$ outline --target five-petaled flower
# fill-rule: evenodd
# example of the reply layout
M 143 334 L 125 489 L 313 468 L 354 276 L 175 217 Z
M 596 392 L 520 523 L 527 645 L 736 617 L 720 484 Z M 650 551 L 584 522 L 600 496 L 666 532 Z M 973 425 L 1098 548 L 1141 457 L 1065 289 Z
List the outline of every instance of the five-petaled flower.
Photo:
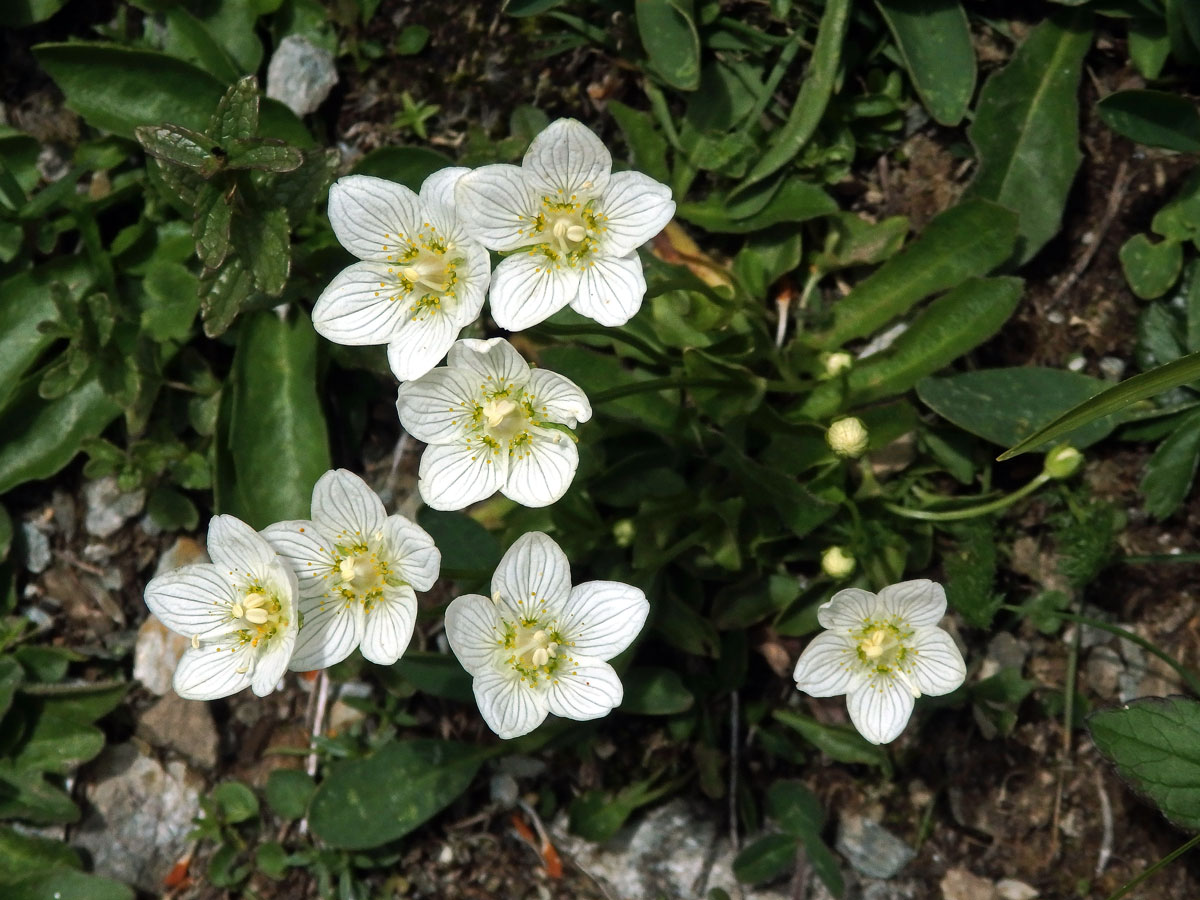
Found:
M 827 630 L 812 641 L 798 659 L 793 676 L 799 689 L 819 698 L 846 694 L 849 716 L 859 732 L 874 744 L 893 741 L 906 726 L 916 698 L 924 694 L 939 696 L 953 691 L 965 681 L 966 670 L 963 658 L 949 634 L 937 626 L 947 610 L 943 586 L 928 580 L 912 580 L 885 587 L 878 595 L 856 588 L 842 589 L 818 609 L 818 622 Z
M 410 643 L 417 612 L 415 589 L 429 590 L 438 577 L 441 555 L 428 533 L 400 515 L 388 516 L 380 499 L 359 477 L 345 470 L 330 470 L 314 485 L 311 520 L 286 521 L 270 525 L 262 534 L 298 575 L 303 623 L 289 667 L 299 672 L 328 667 L 346 658 L 358 646 L 367 660 L 386 665 L 396 662 Z
M 404 381 L 422 375 L 439 362 L 463 328 L 479 316 L 490 279 L 490 260 L 486 250 L 470 237 L 454 210 L 454 187 L 468 169 L 457 167 L 443 169 L 426 178 L 418 195 L 401 185 L 376 177 L 356 175 L 341 178 L 330 188 L 328 215 L 339 242 L 361 260 L 342 271 L 324 290 L 313 309 L 313 327 L 334 343 L 353 345 L 388 344 L 388 359 L 397 378 Z
M 420 461 L 418 488 L 425 503 L 438 510 L 459 509 L 499 491 L 525 506 L 540 507 L 553 503 L 565 493 L 579 464 L 574 437 L 566 430 L 591 417 L 591 406 L 581 389 L 566 377 L 541 369 L 532 369 L 507 340 L 458 340 L 449 351 L 448 364 L 399 387 L 397 408 L 401 424 L 412 436 L 429 444 Z
M 180 696 L 190 699 L 213 699 L 228 696 L 250 686 L 260 697 L 272 692 L 289 665 L 299 625 L 296 613 L 297 577 L 258 533 L 233 515 L 214 516 L 209 525 L 207 544 L 211 563 L 189 565 L 154 577 L 145 588 L 145 603 L 167 628 L 191 639 L 191 647 L 185 651 L 174 674 L 174 688 Z
M 556 543 L 544 533 L 532 532 L 520 537 L 503 556 L 492 580 L 493 596 L 469 595 L 453 599 L 445 614 L 445 634 L 458 660 L 473 677 L 473 689 L 481 713 L 488 726 L 502 738 L 513 738 L 534 730 L 549 713 L 577 720 L 599 719 L 620 704 L 623 697 L 623 685 L 607 661 L 627 648 L 642 628 L 650 608 L 642 590 L 619 582 L 593 581 L 572 587 L 568 559 Z
M 494 271 L 491 292 L 491 314 L 500 327 L 514 331 L 537 324 L 568 304 L 579 313 L 609 327 L 624 324 L 637 312 L 647 289 L 637 248 L 662 231 L 676 209 L 668 187 L 637 171 L 611 173 L 611 155 L 590 129 L 574 119 L 559 119 L 534 138 L 520 166 L 490 165 L 476 169 L 459 179 L 455 192 L 460 217 L 483 246 L 499 251 L 520 251 L 503 260 Z

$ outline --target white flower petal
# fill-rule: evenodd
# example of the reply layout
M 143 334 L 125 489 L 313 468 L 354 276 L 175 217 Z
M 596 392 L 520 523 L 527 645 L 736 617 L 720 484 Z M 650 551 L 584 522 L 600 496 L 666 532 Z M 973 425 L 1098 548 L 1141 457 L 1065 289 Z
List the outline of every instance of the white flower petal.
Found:
M 293 628 L 282 631 L 270 640 L 264 648 L 260 648 L 257 661 L 251 672 L 251 686 L 253 693 L 259 696 L 265 696 L 273 692 L 288 668 L 289 662 L 292 657 L 297 631 Z
M 612 162 L 610 152 L 593 132 L 576 119 L 557 119 L 535 137 L 523 159 L 522 168 L 534 186 L 552 199 L 568 199 L 573 195 L 588 198 L 600 195 L 608 187 Z
M 473 683 L 473 689 L 480 712 L 488 726 L 502 739 L 511 739 L 528 733 L 541 724 L 547 714 L 544 701 L 540 694 L 514 674 L 510 676 L 494 671 L 489 671 L 476 676 Z
M 341 178 L 331 186 L 329 193 L 328 218 L 341 245 L 361 259 L 385 260 L 408 235 L 415 236 L 419 234 L 422 221 L 417 195 L 405 186 L 373 176 L 353 175 Z
M 887 614 L 897 616 L 905 623 L 912 626 L 935 625 L 944 617 L 947 605 L 946 594 L 941 584 L 925 579 L 918 579 L 899 583 L 883 588 L 878 595 L 881 608 L 886 609 Z
M 445 612 L 444 624 L 446 637 L 455 655 L 465 670 L 474 676 L 494 670 L 497 649 L 502 646 L 502 635 L 497 629 L 497 608 L 491 599 L 480 595 L 475 594 L 462 596 L 452 600 Z
M 489 497 L 497 491 L 507 476 L 508 453 L 494 451 L 480 442 L 475 442 L 470 445 L 431 445 L 426 448 L 420 461 L 418 488 L 422 499 L 432 508 L 442 510 L 456 510 Z
M 306 520 L 290 520 L 272 524 L 263 530 L 262 535 L 297 576 L 301 596 L 321 596 L 325 590 L 325 577 L 335 565 L 335 558 L 333 553 L 334 539 L 317 524 Z
M 395 587 L 384 587 L 383 596 L 366 612 L 364 630 L 360 649 L 364 658 L 381 665 L 390 665 L 396 662 L 408 647 L 413 633 L 417 611 L 417 600 L 411 586 L 403 585 Z
M 858 663 L 855 643 L 842 634 L 832 631 L 825 631 L 812 640 L 799 657 L 793 675 L 797 688 L 815 697 L 829 697 L 847 693 L 851 685 L 855 671 L 854 664 Z
M 581 275 L 573 268 L 557 266 L 539 252 L 511 256 L 501 262 L 494 271 L 491 287 L 491 312 L 496 324 L 509 331 L 521 331 L 541 322 L 568 304 L 579 290 Z
M 347 538 L 366 538 L 381 530 L 388 515 L 381 500 L 360 477 L 345 469 L 327 471 L 314 486 L 312 502 L 312 515 L 321 526 L 329 531 L 337 542 L 345 544 Z
M 145 600 L 150 610 L 168 629 L 185 637 L 222 635 L 234 629 L 230 608 L 240 594 L 216 566 L 208 564 L 195 564 L 167 572 L 152 579 L 145 589 Z
M 348 602 L 339 594 L 324 594 L 318 597 L 301 599 L 299 606 L 303 614 L 303 624 L 299 631 L 288 667 L 294 671 L 310 671 L 329 667 L 347 658 L 361 641 L 364 628 L 362 606 L 357 602 Z
M 430 444 L 444 444 L 459 440 L 465 434 L 473 419 L 475 400 L 478 395 L 477 386 L 470 374 L 453 368 L 442 367 L 433 370 L 417 379 L 405 382 L 398 390 L 397 411 L 402 427 L 415 438 Z
M 571 652 L 598 660 L 608 660 L 626 649 L 644 626 L 650 607 L 644 592 L 637 587 L 614 581 L 593 581 L 580 584 L 570 590 L 567 602 L 557 611 L 557 627 L 571 647 Z
M 420 204 L 425 220 L 434 226 L 444 239 L 453 241 L 466 235 L 466 231 L 460 226 L 456 210 L 455 191 L 458 181 L 471 170 L 465 167 L 448 167 L 437 171 L 428 176 L 422 184 L 419 193 Z
M 500 601 L 518 616 L 534 619 L 540 618 L 541 611 L 546 608 L 553 615 L 567 603 L 571 593 L 571 580 L 569 563 L 565 554 L 552 538 L 541 532 L 528 532 L 517 539 L 504 554 L 493 576 L 492 591 L 500 594 Z
M 839 591 L 828 601 L 818 608 L 818 622 L 823 628 L 843 631 L 861 629 L 865 621 L 875 615 L 880 605 L 875 594 L 856 588 L 848 588 Z
M 530 378 L 525 389 L 535 412 L 545 420 L 565 424 L 573 428 L 579 423 L 588 421 L 593 413 L 590 402 L 582 390 L 573 381 L 559 374 L 540 368 L 531 370 Z
M 231 515 L 217 515 L 210 520 L 207 538 L 207 546 L 210 558 L 222 573 L 228 572 L 231 576 L 251 580 L 269 578 L 271 569 L 278 564 L 278 556 L 261 535 L 244 522 Z
M 575 311 L 596 321 L 600 324 L 611 327 L 623 325 L 639 311 L 647 288 L 640 259 L 634 251 L 625 257 L 598 257 L 585 269 L 577 293 L 569 304 Z
M 312 317 L 314 329 L 322 336 L 334 343 L 351 346 L 362 346 L 386 343 L 405 328 L 410 319 L 412 303 L 401 295 L 399 283 L 384 263 L 361 262 L 350 266 L 338 274 L 323 291 L 314 307 Z
M 917 628 L 912 644 L 916 654 L 912 658 L 911 667 L 906 670 L 916 687 L 924 694 L 932 696 L 944 695 L 956 689 L 965 681 L 966 675 L 965 661 L 950 635 L 940 628 L 926 626 Z
M 603 196 L 597 205 L 605 218 L 604 224 L 606 229 L 602 246 L 605 253 L 617 256 L 628 254 L 654 237 L 671 221 L 676 207 L 668 187 L 640 172 L 627 171 L 614 174 Z
M 460 252 L 465 256 L 465 260 L 457 270 L 458 282 L 457 286 L 458 302 L 455 312 L 455 318 L 461 329 L 472 323 L 480 316 L 491 278 L 491 259 L 487 250 L 473 239 L 460 244 Z
M 856 729 L 870 742 L 876 744 L 888 743 L 898 737 L 908 722 L 914 706 L 914 698 L 910 689 L 899 678 L 878 677 L 869 681 L 860 681 L 848 695 L 847 704 L 849 715 Z
M 418 378 L 432 370 L 444 357 L 457 338 L 461 327 L 456 312 L 448 309 L 423 309 L 414 317 L 405 322 L 402 328 L 389 340 L 387 353 L 389 364 L 395 376 L 400 382 Z
M 226 697 L 242 690 L 251 684 L 252 679 L 250 671 L 253 665 L 252 650 L 247 643 L 240 646 L 235 642 L 228 642 L 206 642 L 198 648 L 188 648 L 182 656 L 174 674 L 173 685 L 177 694 L 185 699 L 208 700 Z
M 531 228 L 539 208 L 539 198 L 522 169 L 512 165 L 488 165 L 476 169 L 460 178 L 455 189 L 456 210 L 459 218 L 465 225 L 473 238 L 489 249 L 504 251 L 514 250 L 533 243 Z
M 506 389 L 513 386 L 522 387 L 529 381 L 530 367 L 510 342 L 502 338 L 493 338 L 486 340 L 466 339 L 456 342 L 449 352 L 447 362 L 452 369 L 468 369 L 480 378 L 479 388 L 489 390 Z M 477 390 L 472 396 L 480 396 Z
M 557 431 L 539 429 L 530 431 L 529 441 L 511 450 L 507 478 L 500 488 L 504 495 L 525 506 L 535 508 L 551 505 L 562 497 L 570 486 L 578 466 L 578 450 L 571 438 Z
M 603 717 L 620 704 L 623 698 L 623 688 L 620 680 L 613 668 L 606 662 L 581 659 L 576 666 L 560 666 L 546 689 L 545 701 L 550 713 L 558 716 L 575 720 L 585 721 Z
M 383 528 L 383 540 L 389 569 L 417 590 L 428 591 L 437 580 L 440 569 L 441 554 L 430 535 L 422 528 L 400 515 L 393 515 L 387 519 Z

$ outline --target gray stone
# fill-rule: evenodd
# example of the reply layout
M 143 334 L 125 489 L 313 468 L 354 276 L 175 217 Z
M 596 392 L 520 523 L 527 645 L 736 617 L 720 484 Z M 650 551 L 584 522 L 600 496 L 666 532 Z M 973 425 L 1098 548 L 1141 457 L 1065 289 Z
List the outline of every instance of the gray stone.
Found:
M 156 747 L 173 750 L 200 766 L 210 768 L 215 767 L 217 760 L 218 734 L 207 703 L 182 698 L 172 691 L 168 691 L 142 716 L 138 724 L 138 735 Z
M 145 501 L 145 490 L 122 492 L 115 477 L 108 476 L 86 484 L 85 490 L 86 507 L 85 526 L 88 533 L 99 538 L 106 538 L 115 533 L 127 520 L 141 512 Z
M 877 822 L 858 816 L 845 816 L 839 822 L 836 841 L 836 847 L 855 870 L 869 877 L 885 879 L 896 876 L 915 855 L 915 851 L 902 840 L 894 835 Z
M 163 880 L 175 864 L 188 850 L 192 820 L 199 812 L 201 780 L 181 762 L 171 762 L 164 767 L 132 743 L 109 746 L 97 761 L 92 773 L 95 780 L 86 793 L 90 807 L 74 836 L 74 843 L 91 855 L 94 870 L 97 874 L 134 884 L 140 889 L 157 895 L 162 889 Z
M 22 522 L 21 527 L 25 545 L 25 564 L 27 569 L 35 574 L 40 573 L 47 569 L 51 561 L 52 557 L 50 542 L 47 535 L 30 522 Z
M 1001 900 L 1033 900 L 1040 896 L 1040 891 L 1028 884 L 1015 879 L 1006 878 L 997 881 L 995 885 L 996 891 Z
M 292 35 L 283 39 L 273 55 L 268 67 L 266 93 L 268 97 L 281 101 L 299 116 L 314 112 L 326 98 L 338 79 L 332 54 L 303 37 Z
M 964 868 L 958 867 L 950 869 L 946 872 L 940 883 L 943 900 L 999 900 L 994 885 L 990 880 L 976 875 Z
M 1118 381 L 1122 379 L 1127 365 L 1125 361 L 1119 358 L 1112 356 L 1104 356 L 1098 362 L 1098 367 L 1104 377 L 1109 380 L 1114 381 Z
M 138 630 L 134 651 L 134 678 L 140 682 L 151 692 L 159 696 L 165 695 L 171 689 L 176 666 L 189 645 L 189 639 L 170 631 L 154 616 L 150 615 Z

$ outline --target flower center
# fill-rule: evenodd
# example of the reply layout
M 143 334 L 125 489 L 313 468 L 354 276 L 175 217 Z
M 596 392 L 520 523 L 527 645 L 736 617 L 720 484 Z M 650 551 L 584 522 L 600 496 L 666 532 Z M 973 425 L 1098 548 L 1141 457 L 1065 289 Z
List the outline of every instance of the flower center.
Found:
M 516 624 L 502 621 L 503 637 L 501 642 L 507 654 L 506 661 L 530 686 L 536 686 L 541 678 L 552 679 L 559 666 L 565 662 L 570 663 L 562 636 L 555 628 L 553 624 L 531 619 L 523 619 Z
M 489 436 L 499 442 L 510 442 L 526 425 L 528 416 L 523 406 L 509 397 L 492 397 L 483 405 L 482 416 Z
M 584 221 L 578 212 L 572 210 L 552 212 L 547 218 L 554 245 L 563 255 L 567 255 L 579 249 L 588 236 L 588 231 Z
M 421 294 L 421 288 L 438 293 L 446 293 L 455 282 L 454 264 L 446 260 L 445 255 L 423 250 L 418 252 L 417 257 L 399 268 L 398 273 L 403 279 L 411 284 L 414 291 Z
M 282 605 L 276 597 L 268 594 L 258 587 L 253 587 L 239 600 L 234 602 L 230 609 L 231 616 L 245 625 L 239 630 L 244 641 L 248 641 L 255 647 L 260 640 L 266 640 L 273 636 L 280 627 L 288 624 L 283 615 Z
M 382 589 L 382 572 L 377 555 L 368 551 L 341 558 L 337 564 L 337 572 L 343 594 L 348 592 L 357 598 L 366 596 Z
M 859 650 L 867 659 L 880 665 L 887 665 L 895 655 L 894 651 L 900 646 L 894 634 L 889 629 L 878 628 L 870 632 L 866 638 L 859 642 Z

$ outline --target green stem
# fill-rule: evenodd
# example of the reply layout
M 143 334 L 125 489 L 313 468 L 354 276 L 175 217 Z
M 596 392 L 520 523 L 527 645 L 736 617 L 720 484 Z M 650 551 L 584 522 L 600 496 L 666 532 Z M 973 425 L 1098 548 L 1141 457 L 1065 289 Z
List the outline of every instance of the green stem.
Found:
M 1200 553 L 1181 553 L 1179 554 L 1164 554 L 1130 555 L 1122 557 L 1119 561 L 1128 564 L 1151 564 L 1168 562 L 1175 563 L 1200 563 Z
M 1174 670 L 1196 696 L 1200 697 L 1200 678 L 1148 640 L 1119 626 L 1086 616 L 1060 611 L 1047 611 L 1047 614 L 1066 621 L 1070 621 L 1100 629 L 1130 642 L 1160 659 Z M 1012 612 L 1026 614 L 1030 611 L 1025 607 L 1004 604 L 1001 609 Z
M 575 325 L 562 325 L 543 322 L 537 326 L 537 330 L 551 336 L 595 336 L 622 343 L 636 350 L 652 360 L 661 364 L 669 365 L 671 361 L 667 355 L 651 346 L 648 342 L 634 335 L 611 328 L 583 324 Z
M 966 508 L 944 511 L 937 511 L 913 509 L 890 503 L 884 503 L 884 507 L 891 512 L 903 517 L 925 521 L 952 521 L 968 519 L 1002 510 L 1031 494 L 1053 478 L 1047 473 L 1043 472 L 1019 489 L 1009 494 L 980 505 Z
M 662 378 L 651 379 L 608 389 L 592 395 L 590 399 L 593 406 L 632 395 L 648 392 L 699 387 L 728 387 L 730 383 L 729 379 L 715 378 L 690 378 L 682 376 L 671 376 Z
M 1170 863 L 1200 843 L 1200 834 L 1197 834 L 1175 850 L 1165 856 L 1107 898 L 1107 900 L 1119 900 L 1145 880 Z

